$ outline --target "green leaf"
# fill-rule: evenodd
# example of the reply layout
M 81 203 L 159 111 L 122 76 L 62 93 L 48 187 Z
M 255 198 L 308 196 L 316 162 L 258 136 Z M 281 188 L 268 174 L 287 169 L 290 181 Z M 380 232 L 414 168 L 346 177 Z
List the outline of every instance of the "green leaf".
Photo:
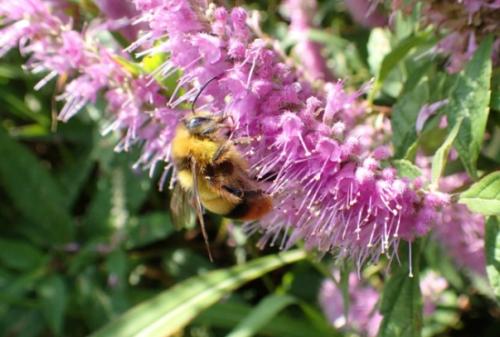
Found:
M 446 278 L 449 283 L 454 287 L 461 290 L 464 286 L 464 282 L 458 269 L 457 270 L 457 266 L 441 243 L 435 238 L 430 240 L 426 240 L 426 243 L 422 250 L 424 257 L 425 255 L 426 264 L 432 269 L 437 271 Z
M 349 280 L 351 271 L 349 267 L 344 266 L 340 271 L 340 276 L 339 285 L 342 295 L 343 308 L 343 312 L 345 317 L 348 317 L 349 313 L 350 301 L 349 284 Z
M 270 295 L 265 298 L 250 312 L 248 316 L 239 323 L 226 337 L 250 337 L 256 334 L 278 314 L 282 310 L 286 307 L 297 302 L 294 297 L 286 295 Z
M 402 263 L 397 269 L 386 283 L 384 287 L 380 311 L 383 316 L 383 320 L 379 330 L 378 337 L 416 337 L 421 336 L 422 322 L 422 301 L 419 283 L 419 278 L 420 246 L 418 242 L 412 242 L 413 254 L 413 277 L 409 276 L 409 256 L 407 252 L 403 253 L 401 257 Z
M 379 28 L 375 28 L 371 30 L 367 45 L 368 53 L 368 63 L 370 67 L 371 73 L 375 74 L 379 73 L 381 65 L 385 56 L 391 51 L 390 34 L 387 29 Z
M 492 90 L 491 97 L 490 108 L 494 110 L 500 111 L 500 68 L 496 68 L 493 72 L 492 79 Z
M 391 121 L 391 125 L 393 132 L 392 141 L 395 148 L 395 158 L 403 158 L 406 154 L 407 149 L 417 141 L 416 123 L 419 112 L 424 104 L 428 103 L 429 95 L 429 89 L 427 81 L 423 81 L 411 91 L 401 96 L 397 102 L 393 107 L 393 111 Z
M 438 180 L 441 176 L 445 168 L 448 157 L 449 152 L 453 143 L 457 136 L 462 123 L 462 118 L 456 122 L 443 143 L 436 152 L 433 157 L 432 164 L 432 185 L 437 189 Z
M 186 279 L 194 275 L 201 275 L 209 271 L 214 269 L 214 264 L 209 261 L 206 255 L 200 255 L 190 249 L 184 248 L 177 248 L 169 251 L 163 259 L 162 264 L 165 270 L 178 281 Z
M 466 66 L 463 74 L 459 74 L 457 83 L 451 94 L 450 101 L 447 107 L 447 112 L 449 124 L 453 127 L 462 117 L 463 119 L 459 132 L 455 142 L 455 146 L 462 161 L 468 173 L 473 177 L 477 177 L 476 163 L 479 155 L 483 139 L 489 112 L 490 93 L 490 87 L 492 68 L 491 54 L 492 46 L 492 38 L 490 37 L 482 42 L 471 60 Z
M 254 309 L 246 304 L 233 301 L 229 301 L 216 304 L 207 310 L 203 312 L 192 322 L 195 323 L 221 328 L 231 329 L 232 328 L 251 314 Z M 306 336 L 323 337 L 332 337 L 332 333 L 326 333 L 317 329 L 306 320 L 293 318 L 283 314 L 279 314 L 263 326 L 260 332 L 263 336 L 288 337 L 302 337 Z
M 75 144 L 71 144 L 71 150 L 65 147 L 63 149 L 61 158 L 63 163 L 62 168 L 57 171 L 57 179 L 65 196 L 64 200 L 66 207 L 71 208 L 85 184 L 94 166 L 94 159 L 92 155 L 94 142 L 94 137 L 97 136 L 95 130 L 88 125 L 80 124 L 80 130 L 85 130 L 86 136 L 81 142 L 81 146 L 76 147 Z
M 12 239 L 0 239 L 0 260 L 2 264 L 10 268 L 22 271 L 27 271 L 35 269 L 40 266 L 45 259 L 43 253 L 31 245 L 30 244 Z
M 61 192 L 58 185 L 33 154 L 8 136 L 4 129 L 0 127 L 0 152 L 2 156 L 0 163 L 0 183 L 16 208 L 38 229 L 39 235 L 52 245 L 67 242 L 72 239 L 75 226 L 70 215 L 64 207 L 64 196 Z
M 30 121 L 34 121 L 43 126 L 48 127 L 50 124 L 50 122 L 46 115 L 32 111 L 27 105 L 19 96 L 18 94 L 8 91 L 0 90 L 0 103 L 5 109 L 4 111 L 24 120 Z
M 131 218 L 127 225 L 127 235 L 126 248 L 135 248 L 161 240 L 166 238 L 173 233 L 175 229 L 167 212 L 153 212 L 137 217 Z
M 28 337 L 38 337 L 43 335 L 46 325 L 42 315 L 35 309 L 30 310 L 16 309 L 12 309 L 7 314 L 0 316 L 0 331 L 3 331 L 3 336 Z
M 420 169 L 415 165 L 409 161 L 404 159 L 400 159 L 402 160 L 396 160 L 392 161 L 392 165 L 397 169 L 399 175 L 403 177 L 408 177 L 406 178 L 414 179 L 422 175 L 422 173 Z
M 127 337 L 131 336 L 152 337 L 163 337 L 170 336 L 180 330 L 202 311 L 215 303 L 223 297 L 243 284 L 279 267 L 305 258 L 305 253 L 299 250 L 295 250 L 254 260 L 249 263 L 226 269 L 210 272 L 203 275 L 191 278 L 163 292 L 157 296 L 134 307 L 121 316 L 90 336 L 97 337 L 105 337 L 116 336 Z
M 121 66 L 123 70 L 135 77 L 137 77 L 143 74 L 144 74 L 144 70 L 141 66 L 141 65 L 127 59 L 121 56 L 117 55 L 113 55 L 113 60 Z
M 38 289 L 39 296 L 41 296 L 42 312 L 54 334 L 58 336 L 62 334 L 63 322 L 67 299 L 67 289 L 63 279 L 60 276 L 54 275 L 42 282 Z
M 472 185 L 469 189 L 460 194 L 459 202 L 467 205 L 470 210 L 486 215 L 500 215 L 500 170 L 495 172 L 491 173 Z
M 399 42 L 399 44 L 389 53 L 385 56 L 380 66 L 380 69 L 377 75 L 371 91 L 369 92 L 368 99 L 371 103 L 382 86 L 382 85 L 385 80 L 391 72 L 396 66 L 412 49 L 429 41 L 430 34 L 426 33 L 420 33 L 406 38 Z
M 487 276 L 497 298 L 500 300 L 500 223 L 497 217 L 490 217 L 486 223 L 485 236 L 485 244 L 486 266 Z

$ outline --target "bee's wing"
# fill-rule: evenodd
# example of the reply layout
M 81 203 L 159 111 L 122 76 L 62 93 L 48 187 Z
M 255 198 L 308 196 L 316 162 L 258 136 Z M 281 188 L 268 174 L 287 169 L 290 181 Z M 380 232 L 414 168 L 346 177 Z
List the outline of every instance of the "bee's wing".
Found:
M 208 253 L 210 261 L 213 261 L 210 248 L 208 237 L 205 226 L 204 221 L 203 214 L 203 210 L 198 190 L 198 175 L 196 163 L 194 160 L 191 163 L 191 171 L 193 179 L 193 196 L 196 212 L 199 219 L 202 233 Z
M 179 229 L 187 227 L 191 227 L 190 225 L 195 223 L 196 216 L 191 205 L 192 201 L 191 193 L 189 193 L 182 189 L 179 183 L 176 183 L 173 191 L 171 196 L 170 205 L 171 215 L 172 221 L 175 227 Z

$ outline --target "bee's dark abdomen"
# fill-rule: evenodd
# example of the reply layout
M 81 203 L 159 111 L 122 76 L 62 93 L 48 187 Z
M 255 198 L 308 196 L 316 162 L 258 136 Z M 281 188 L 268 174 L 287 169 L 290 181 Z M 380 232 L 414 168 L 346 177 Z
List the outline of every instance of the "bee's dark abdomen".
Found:
M 262 191 L 245 191 L 242 199 L 240 203 L 235 206 L 228 214 L 224 215 L 225 217 L 235 219 L 250 221 L 259 219 L 267 213 L 272 209 L 272 205 L 271 198 L 263 193 Z
M 246 200 L 242 200 L 242 202 L 238 204 L 233 208 L 229 214 L 223 216 L 229 218 L 234 219 L 241 219 L 244 215 L 248 213 L 251 206 L 249 202 Z

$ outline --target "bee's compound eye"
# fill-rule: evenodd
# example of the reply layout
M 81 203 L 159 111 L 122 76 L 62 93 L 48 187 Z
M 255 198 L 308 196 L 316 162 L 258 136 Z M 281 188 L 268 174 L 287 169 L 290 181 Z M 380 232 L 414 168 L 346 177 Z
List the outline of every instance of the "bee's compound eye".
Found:
M 193 130 L 197 129 L 201 126 L 205 124 L 211 120 L 210 118 L 204 117 L 194 117 L 189 119 L 188 119 L 185 124 L 188 129 Z

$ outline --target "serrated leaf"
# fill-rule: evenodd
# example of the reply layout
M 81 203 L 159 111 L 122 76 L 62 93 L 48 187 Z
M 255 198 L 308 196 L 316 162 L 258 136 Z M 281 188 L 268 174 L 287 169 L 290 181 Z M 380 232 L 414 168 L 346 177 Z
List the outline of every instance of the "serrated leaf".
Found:
M 492 45 L 492 38 L 490 37 L 482 42 L 471 60 L 466 66 L 463 74 L 459 75 L 455 88 L 453 89 L 447 109 L 448 121 L 451 126 L 454 126 L 460 118 L 463 118 L 459 132 L 455 142 L 455 146 L 464 165 L 468 173 L 473 177 L 477 177 L 476 163 L 479 155 L 483 139 L 489 112 L 490 90 L 492 67 L 491 55 Z
M 500 171 L 496 171 L 484 177 L 474 184 L 467 190 L 460 194 L 459 202 L 467 205 L 470 210 L 485 215 L 500 215 Z
M 8 136 L 4 129 L 0 127 L 0 152 L 2 156 L 0 163 L 0 184 L 15 206 L 32 225 L 46 241 L 52 245 L 67 242 L 73 238 L 74 226 L 73 220 L 68 212 L 64 207 L 64 196 L 61 192 L 58 185 L 33 154 Z
M 417 141 L 416 123 L 417 118 L 422 106 L 428 102 L 429 96 L 429 90 L 427 82 L 423 81 L 411 91 L 403 95 L 393 107 L 393 111 L 391 121 L 391 125 L 393 132 L 392 141 L 395 148 L 395 157 L 400 159 L 404 157 L 408 148 Z
M 282 310 L 286 307 L 297 302 L 294 297 L 286 295 L 270 295 L 261 300 L 257 306 L 225 337 L 250 337 L 256 334 L 278 314 Z
M 500 223 L 497 217 L 490 217 L 486 223 L 485 236 L 485 244 L 486 266 L 486 270 L 488 277 L 490 283 L 492 287 L 497 298 L 500 300 Z
M 413 253 L 413 277 L 409 277 L 409 255 L 405 253 L 401 255 L 402 264 L 396 268 L 393 267 L 393 274 L 384 286 L 380 311 L 383 316 L 383 320 L 378 333 L 378 337 L 417 337 L 421 336 L 422 322 L 422 301 L 419 283 L 419 273 L 420 251 L 418 242 L 412 243 Z
M 431 181 L 434 188 L 437 188 L 438 180 L 441 176 L 445 168 L 449 153 L 451 147 L 457 136 L 462 123 L 462 119 L 459 119 L 455 124 L 448 134 L 445 140 L 442 145 L 438 149 L 433 157 L 432 164 L 432 177 Z
M 411 162 L 408 160 L 403 159 L 399 160 L 396 160 L 392 161 L 392 165 L 397 169 L 399 175 L 403 177 L 408 177 L 406 178 L 414 179 L 422 175 L 422 173 L 420 169 L 415 165 Z
M 305 258 L 305 252 L 296 250 L 280 254 L 263 257 L 235 267 L 210 272 L 203 275 L 191 278 L 163 292 L 157 296 L 134 307 L 121 316 L 93 334 L 92 337 L 109 337 L 113 336 L 128 337 L 164 337 L 173 335 L 181 329 L 202 311 L 215 303 L 224 296 L 243 284 L 279 267 Z
M 42 313 L 46 319 L 49 326 L 55 335 L 58 336 L 62 334 L 63 322 L 67 299 L 67 289 L 63 279 L 60 276 L 54 275 L 41 283 L 38 289 L 38 292 L 41 299 Z

